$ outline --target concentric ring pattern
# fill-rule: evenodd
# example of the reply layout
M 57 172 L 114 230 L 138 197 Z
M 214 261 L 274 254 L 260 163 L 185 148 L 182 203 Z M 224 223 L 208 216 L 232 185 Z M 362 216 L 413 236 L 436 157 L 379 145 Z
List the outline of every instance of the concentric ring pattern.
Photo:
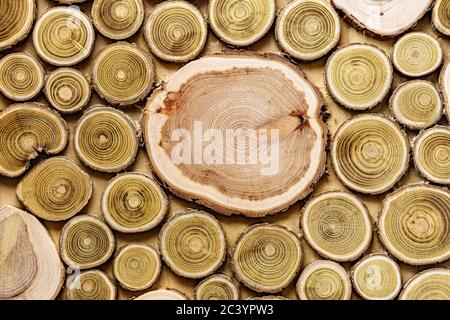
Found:
M 404 132 L 400 130 L 395 123 L 380 115 L 372 114 L 355 116 L 346 122 L 339 128 L 334 137 L 331 151 L 332 163 L 338 177 L 347 187 L 359 192 L 371 194 L 379 194 L 388 190 L 401 178 L 408 168 L 409 164 L 409 143 Z
M 320 58 L 329 52 L 337 43 L 340 37 L 340 25 L 339 16 L 328 2 L 320 0 L 295 0 L 286 5 L 278 16 L 277 24 L 275 30 L 278 42 L 285 51 L 294 57 L 304 60 L 312 60 Z
M 276 4 L 274 0 L 210 0 L 208 9 L 209 21 L 212 29 L 219 38 L 230 45 L 241 46 L 249 46 L 262 38 L 270 30 L 275 18 Z
M 450 258 L 450 211 L 448 210 L 450 206 L 450 194 L 448 190 L 424 184 L 417 184 L 402 188 L 390 194 L 386 199 L 383 206 L 379 220 L 379 232 L 381 240 L 390 253 L 400 260 L 409 264 L 416 265 L 425 265 L 444 261 Z

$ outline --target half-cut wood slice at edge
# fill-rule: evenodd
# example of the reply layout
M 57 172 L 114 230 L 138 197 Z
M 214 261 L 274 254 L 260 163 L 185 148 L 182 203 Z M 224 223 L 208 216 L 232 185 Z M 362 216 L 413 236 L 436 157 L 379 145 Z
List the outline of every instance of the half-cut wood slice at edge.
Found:
M 0 28 L 1 32 L 0 37 L 0 51 L 2 51 L 11 48 L 26 37 L 32 29 L 37 11 L 36 0 L 24 0 L 20 1 L 14 0 L 2 0 L 0 4 L 0 10 L 2 13 L 0 23 Z
M 0 268 L 2 276 L 0 278 L 0 300 L 6 299 L 19 300 L 48 300 L 56 298 L 63 284 L 65 271 L 56 246 L 46 229 L 34 216 L 12 206 L 7 205 L 0 208 L 0 250 L 1 254 L 0 263 Z
M 448 58 L 443 67 L 440 74 L 439 81 L 441 91 L 444 97 L 444 100 L 446 108 L 446 115 L 448 120 L 450 120 L 450 58 Z
M 433 268 L 421 272 L 412 277 L 405 285 L 399 297 L 399 300 L 450 300 L 450 269 L 446 268 Z
M 332 0 L 333 5 L 344 14 L 347 19 L 356 27 L 368 32 L 372 35 L 376 35 L 382 37 L 394 37 L 407 31 L 415 25 L 425 14 L 431 7 L 433 0 L 386 0 L 382 1 L 364 0 Z
M 160 289 L 156 290 L 150 291 L 139 296 L 134 299 L 135 300 L 188 300 L 186 296 L 182 293 L 174 289 Z
M 286 60 L 274 54 L 223 52 L 191 62 L 174 74 L 163 89 L 153 94 L 146 107 L 143 126 L 150 163 L 155 172 L 172 192 L 181 198 L 196 202 L 224 214 L 241 214 L 251 217 L 265 216 L 285 209 L 311 192 L 312 188 L 324 171 L 326 152 L 326 128 L 321 119 L 322 96 L 314 86 L 307 81 L 300 69 Z M 244 130 L 244 142 L 238 140 L 240 130 Z

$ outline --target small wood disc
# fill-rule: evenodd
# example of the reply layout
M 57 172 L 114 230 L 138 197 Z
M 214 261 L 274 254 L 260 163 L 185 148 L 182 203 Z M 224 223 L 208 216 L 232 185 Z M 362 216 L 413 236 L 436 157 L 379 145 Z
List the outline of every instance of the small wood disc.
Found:
M 285 210 L 291 205 L 307 196 L 325 171 L 327 135 L 327 130 L 322 120 L 323 100 L 319 90 L 310 83 L 299 68 L 286 59 L 274 54 L 259 54 L 252 52 L 222 52 L 193 61 L 174 73 L 163 89 L 155 91 L 148 101 L 142 124 L 149 161 L 155 173 L 174 194 L 186 200 L 195 202 L 227 215 L 236 214 L 252 217 L 263 217 Z M 207 134 L 210 142 L 197 145 L 199 131 Z
M 448 120 L 450 120 L 450 58 L 448 58 L 441 71 L 439 79 L 439 84 L 443 95 L 446 108 L 446 115 Z
M 104 99 L 113 105 L 124 106 L 130 105 L 144 99 L 150 92 L 154 84 L 155 71 L 153 62 L 150 56 L 144 51 L 133 45 L 126 42 L 117 42 L 104 48 L 97 56 L 92 66 L 92 82 L 97 93 Z
M 0 148 L 0 174 L 9 177 L 17 177 L 23 174 L 28 168 L 31 160 L 37 157 L 40 153 L 44 152 L 49 155 L 57 154 L 64 150 L 67 144 L 69 135 L 67 125 L 63 118 L 56 112 L 37 103 L 23 103 L 11 105 L 0 113 L 0 136 L 2 140 L 2 145 L 7 147 Z
M 45 73 L 41 64 L 34 58 L 32 56 L 22 52 L 9 54 L 0 60 L 0 92 L 10 99 L 16 101 L 24 101 L 32 99 L 39 94 L 44 84 Z
M 223 274 L 218 274 L 209 277 L 204 280 L 197 285 L 194 290 L 194 295 L 196 300 L 239 300 L 239 288 L 235 282 L 229 277 Z
M 429 74 L 438 69 L 442 62 L 443 58 L 443 50 L 438 40 L 432 36 L 423 32 L 410 32 L 399 39 L 394 45 L 392 52 L 392 58 L 395 68 L 404 75 L 410 77 L 421 77 Z
M 135 300 L 188 300 L 186 296 L 180 292 L 174 289 L 158 289 L 160 290 L 156 290 L 145 293 L 141 295 L 134 299 Z
M 287 298 L 282 296 L 271 295 L 267 295 L 265 296 L 258 296 L 248 299 L 251 300 L 259 301 L 272 300 L 291 300 Z
M 36 51 L 42 59 L 50 64 L 58 66 L 69 66 L 77 64 L 88 57 L 93 49 L 95 38 L 95 31 L 89 18 L 80 10 L 73 7 L 65 7 L 61 6 L 52 8 L 45 12 L 36 22 L 33 33 L 33 43 Z
M 210 275 L 220 267 L 224 261 L 226 256 L 226 239 L 224 231 L 218 220 L 211 215 L 202 211 L 188 209 L 177 214 L 170 219 L 163 226 L 160 232 L 159 238 L 161 254 L 165 262 L 172 270 L 175 274 L 188 278 L 202 278 Z
M 101 208 L 106 221 L 113 229 L 125 233 L 135 233 L 147 231 L 152 229 L 161 223 L 168 213 L 169 203 L 165 194 L 157 182 L 145 174 L 137 173 L 127 173 L 119 175 L 109 181 L 102 196 Z
M 91 90 L 90 83 L 82 73 L 76 69 L 70 68 L 59 68 L 52 72 L 47 76 L 44 91 L 47 99 L 52 106 L 54 108 L 59 112 L 65 114 L 70 114 L 79 111 L 87 105 L 91 97 Z
M 441 33 L 446 36 L 450 36 L 450 0 L 436 0 L 433 8 L 432 15 L 432 23 L 435 28 Z
M 232 267 L 237 279 L 249 288 L 257 292 L 276 293 L 288 286 L 299 272 L 303 255 L 299 238 L 291 231 L 281 225 L 265 223 L 251 226 L 241 235 L 235 245 L 232 255 Z
M 414 80 L 403 83 L 396 88 L 390 99 L 390 107 L 396 118 L 401 124 L 413 130 L 424 129 L 437 123 L 442 116 L 443 110 L 443 103 L 440 94 L 432 82 L 421 80 Z
M 74 217 L 65 224 L 61 233 L 60 240 L 60 244 L 61 256 L 65 263 L 69 266 L 80 269 L 87 269 L 94 268 L 103 264 L 110 258 L 114 251 L 115 245 L 114 235 L 107 225 L 99 219 L 89 215 L 85 214 Z
M 450 129 L 447 127 L 441 126 L 437 126 L 421 132 L 415 140 L 413 149 L 415 166 L 422 176 L 435 183 L 446 185 L 450 185 Z
M 414 26 L 429 10 L 434 0 L 415 0 L 411 1 L 407 0 L 375 0 L 332 0 L 333 5 L 342 13 L 344 17 L 352 23 L 352 25 L 370 35 L 375 35 L 382 38 L 392 38 L 405 32 Z
M 278 16 L 275 31 L 275 35 L 278 43 L 285 52 L 294 57 L 301 60 L 309 61 L 321 58 L 333 49 L 339 41 L 341 28 L 338 14 L 329 2 L 322 0 L 295 0 L 288 3 L 283 9 Z
M 411 265 L 425 265 L 442 262 L 450 258 L 450 192 L 446 189 L 424 184 L 413 184 L 401 188 L 388 195 L 383 202 L 383 207 L 378 221 L 380 239 L 388 251 L 399 260 Z
M 393 70 L 392 65 L 388 58 L 383 51 L 373 46 L 365 44 L 350 44 L 335 51 L 328 60 L 325 69 L 325 74 L 328 91 L 338 103 L 347 108 L 355 110 L 366 110 L 374 107 L 380 103 L 387 95 L 391 87 L 393 79 Z
M 68 4 L 76 4 L 83 3 L 91 0 L 54 0 L 52 1 L 58 2 L 58 3 L 67 5 Z
M 143 244 L 129 244 L 121 249 L 114 260 L 113 267 L 113 272 L 116 279 L 124 289 L 132 291 L 141 291 L 150 288 L 157 280 L 161 271 L 161 262 L 159 254 L 155 249 L 150 246 Z
M 10 48 L 27 37 L 33 26 L 36 13 L 36 0 L 1 0 L 0 5 L 1 18 L 0 21 L 0 51 L 2 51 Z
M 368 248 L 372 239 L 372 223 L 367 208 L 361 200 L 348 192 L 333 191 L 323 193 L 316 196 L 309 201 L 302 210 L 301 227 L 305 238 L 312 247 L 322 256 L 326 258 L 341 262 L 353 261 L 363 254 Z
M 137 130 L 134 124 L 126 114 L 114 108 L 102 106 L 94 106 L 86 111 L 79 120 L 75 128 L 74 135 L 74 144 L 77 155 L 85 165 L 95 170 L 103 172 L 118 172 L 124 170 L 134 162 L 139 148 L 139 142 Z
M 355 191 L 368 194 L 380 194 L 389 190 L 397 183 L 407 170 L 409 166 L 410 152 L 409 142 L 404 132 L 392 121 L 380 115 L 374 114 L 367 114 L 353 117 L 342 124 L 334 136 L 331 151 L 332 164 L 336 174 L 343 184 Z
M 450 269 L 446 268 L 432 268 L 434 269 L 429 269 L 413 276 L 406 284 L 398 299 L 400 300 L 450 300 Z
M 115 40 L 124 40 L 134 35 L 139 29 L 143 23 L 145 10 L 142 0 L 94 0 L 91 11 L 93 22 L 97 30 L 105 37 Z
M 354 288 L 363 299 L 370 300 L 394 300 L 402 288 L 402 280 L 399 265 L 391 258 L 385 254 L 370 254 L 362 259 L 351 268 L 351 276 Z
M 276 0 L 210 0 L 208 4 L 208 15 L 210 25 L 216 36 L 229 45 L 240 47 L 250 46 L 258 41 L 268 33 L 276 17 Z
M 208 33 L 206 22 L 202 14 L 197 7 L 186 1 L 180 0 L 166 1 L 154 7 L 146 22 L 144 29 L 144 34 L 150 49 L 154 55 L 163 60 L 171 62 L 186 62 L 195 58 L 203 49 L 206 43 Z
M 68 279 L 67 284 L 67 296 L 68 300 L 115 300 L 117 295 L 117 289 L 113 281 L 103 272 L 99 270 L 89 270 L 81 273 Z
M 352 292 L 352 285 L 347 271 L 341 266 L 335 262 L 326 260 L 316 260 L 304 268 L 300 276 L 296 285 L 296 290 L 297 294 L 301 300 L 350 300 Z
M 69 158 L 65 157 L 53 157 L 41 162 L 36 166 L 18 183 L 16 193 L 18 198 L 25 206 L 31 212 L 42 219 L 50 221 L 61 221 L 69 219 L 81 211 L 87 204 L 92 195 L 92 187 L 93 183 L 89 175 L 85 172 Z

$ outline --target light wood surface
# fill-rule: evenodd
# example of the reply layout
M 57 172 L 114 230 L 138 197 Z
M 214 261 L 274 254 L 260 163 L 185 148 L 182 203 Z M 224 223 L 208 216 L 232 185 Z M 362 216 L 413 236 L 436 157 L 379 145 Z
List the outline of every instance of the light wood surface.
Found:
M 241 217 L 227 217 L 216 214 L 225 229 L 229 246 L 227 260 L 219 271 L 231 275 L 229 266 L 231 247 L 243 230 L 249 225 L 262 222 L 275 222 L 288 227 L 300 235 L 299 223 L 300 213 L 304 200 L 294 205 L 287 211 L 268 218 L 252 219 Z M 327 123 L 331 136 L 335 133 L 340 124 L 357 112 L 351 112 L 337 105 L 327 93 L 324 81 L 323 71 L 327 56 L 313 63 L 299 64 L 311 82 L 318 86 L 325 98 L 325 104 L 330 114 Z M 68 147 L 63 154 L 71 158 L 94 178 L 94 196 L 82 212 L 101 217 L 100 204 L 101 195 L 108 180 L 115 176 L 114 174 L 104 174 L 96 172 L 82 165 L 75 155 L 73 143 L 73 128 L 80 115 L 64 116 L 70 128 L 71 135 Z M 395 40 L 378 40 L 353 28 L 341 18 L 342 32 L 339 46 L 355 42 L 373 44 L 389 53 Z M 162 288 L 175 288 L 192 298 L 194 286 L 201 280 L 189 280 L 177 276 L 164 265 L 160 278 L 150 290 Z M 116 251 L 129 242 L 143 242 L 157 247 L 160 227 L 151 231 L 135 235 L 126 235 L 115 232 L 117 243 Z M 15 188 L 19 180 L 0 177 L 0 207 L 7 203 L 23 209 L 16 196 Z M 331 190 L 347 190 L 338 180 L 331 167 L 328 155 L 327 166 L 328 170 L 314 190 L 314 194 Z M 431 27 L 429 12 L 414 29 L 424 31 L 438 38 L 443 47 L 446 58 L 450 56 L 450 39 L 438 35 Z M 115 42 L 103 37 L 97 32 L 94 50 L 90 57 L 77 66 L 84 74 L 89 74 L 91 65 L 97 52 L 106 45 Z M 164 63 L 154 58 L 158 82 L 167 80 L 181 65 Z M 273 29 L 260 41 L 248 49 L 269 52 L 281 52 L 274 41 Z M 357 194 L 367 206 L 374 221 L 377 220 L 381 202 L 385 195 L 371 196 Z M 220 41 L 210 31 L 207 46 L 202 55 L 221 51 L 227 47 Z M 145 151 L 141 149 L 135 163 L 127 171 L 150 172 Z M 30 36 L 26 41 L 8 51 L 1 53 L 0 57 L 10 52 L 25 51 L 37 57 Z M 304 253 L 303 267 L 320 258 L 307 244 L 302 238 L 302 246 Z M 400 263 L 402 278 L 405 282 L 416 273 L 430 267 L 414 267 Z M 196 207 L 195 205 L 178 199 L 172 194 L 168 194 L 172 212 L 187 207 Z M 423 181 L 411 165 L 407 174 L 396 187 L 412 182 Z M 64 223 L 56 223 L 44 222 L 56 243 Z M 124 110 L 138 122 L 145 103 L 141 103 Z M 128 40 L 148 51 L 141 28 L 137 34 Z M 56 1 L 46 0 L 38 0 L 38 15 L 56 5 Z M 394 118 L 387 108 L 386 99 L 372 111 Z M 286 289 L 281 294 L 287 298 L 297 299 L 295 292 L 295 281 Z M 376 234 L 368 252 L 379 252 L 384 250 Z M 153 7 L 162 1 L 144 0 L 146 15 L 150 13 Z M 141 294 L 128 292 L 119 288 L 119 299 L 127 299 Z M 257 294 L 241 285 L 241 298 L 246 299 Z M 12 102 L 0 94 L 0 111 Z M 206 14 L 206 0 L 191 1 L 200 7 L 201 11 Z M 112 264 L 110 260 L 100 268 L 112 276 Z M 90 16 L 91 0 L 81 6 L 82 10 Z M 407 79 L 395 73 L 394 87 Z M 438 71 L 431 75 L 423 78 L 437 83 Z M 94 92 L 90 105 L 107 102 L 101 101 Z M 277 9 L 279 10 L 290 0 L 277 0 Z M 47 74 L 56 68 L 44 63 Z M 45 102 L 44 94 L 41 94 L 35 101 Z M 440 123 L 444 125 L 449 125 L 444 115 Z M 417 132 L 408 131 L 409 137 L 413 138 Z M 348 270 L 352 264 L 346 263 L 342 265 Z M 63 290 L 60 294 L 61 299 L 67 298 Z M 45 158 L 41 157 L 32 164 L 35 164 Z M 353 292 L 353 298 L 358 299 L 357 294 Z M 447 261 L 446 266 L 450 265 Z

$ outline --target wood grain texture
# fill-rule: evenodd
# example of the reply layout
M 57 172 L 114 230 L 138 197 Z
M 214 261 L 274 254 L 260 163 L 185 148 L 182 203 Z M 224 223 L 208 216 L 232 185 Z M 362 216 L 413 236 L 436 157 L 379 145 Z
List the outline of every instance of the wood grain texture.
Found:
M 299 235 L 299 223 L 300 211 L 305 202 L 301 201 L 292 206 L 288 211 L 266 218 L 254 219 L 216 215 L 223 226 L 229 243 L 227 261 L 218 271 L 230 275 L 230 253 L 232 246 L 240 235 L 249 225 L 264 222 L 275 222 L 290 228 Z M 346 119 L 362 112 L 352 112 L 337 105 L 327 92 L 324 81 L 323 72 L 327 56 L 313 63 L 299 63 L 309 80 L 320 89 L 325 98 L 325 104 L 331 115 L 326 122 L 332 136 Z M 71 139 L 64 155 L 69 157 L 82 167 L 95 181 L 94 194 L 88 205 L 82 212 L 101 217 L 100 201 L 102 192 L 107 183 L 115 174 L 98 173 L 83 165 L 75 155 L 73 143 L 73 130 L 79 116 L 64 116 L 70 128 Z M 342 25 L 341 38 L 338 47 L 355 42 L 373 44 L 389 53 L 395 40 L 377 40 L 353 28 L 340 17 Z M 194 287 L 202 280 L 188 280 L 175 275 L 167 266 L 163 265 L 161 276 L 151 290 L 162 288 L 175 288 L 192 298 Z M 118 249 L 131 242 L 144 242 L 157 248 L 160 226 L 148 232 L 127 235 L 115 232 Z M 15 194 L 15 188 L 19 180 L 0 177 L 0 205 L 10 204 L 23 209 Z M 328 172 L 315 187 L 313 194 L 334 190 L 347 190 L 336 177 L 332 169 L 328 155 L 327 167 Z M 438 38 L 446 57 L 450 57 L 450 38 L 444 38 L 432 30 L 429 12 L 417 25 L 413 30 L 426 32 Z M 97 53 L 104 47 L 114 42 L 97 33 L 93 54 L 77 66 L 84 74 L 88 74 Z M 249 49 L 257 51 L 281 53 L 276 43 L 272 29 L 262 40 L 253 45 Z M 176 64 L 164 63 L 154 57 L 156 69 L 157 82 L 168 80 L 171 74 L 181 67 Z M 371 216 L 376 220 L 385 194 L 377 196 L 358 195 L 368 207 Z M 210 30 L 207 46 L 200 56 L 221 51 L 227 45 L 219 41 Z M 127 171 L 140 171 L 150 173 L 147 159 L 144 149 L 140 149 L 136 162 Z M 320 258 L 302 238 L 303 257 L 302 270 L 306 265 Z M 38 57 L 29 38 L 13 49 L 1 53 L 0 58 L 9 52 L 25 51 L 36 57 Z M 171 194 L 168 194 L 171 205 L 171 213 L 187 207 L 196 207 L 193 204 L 180 200 Z M 400 263 L 403 283 L 425 267 L 414 267 Z M 44 222 L 56 243 L 64 223 Z M 411 166 L 407 175 L 400 181 L 400 185 L 423 180 Z M 135 43 L 149 53 L 141 27 L 138 33 L 127 41 Z M 126 109 L 126 113 L 137 121 L 140 117 L 145 104 L 141 103 L 134 107 Z M 46 0 L 38 0 L 38 15 L 57 5 L 56 1 Z M 371 111 L 391 117 L 386 99 Z M 295 292 L 295 280 L 291 285 L 282 291 L 282 295 L 289 298 L 297 299 Z M 379 252 L 382 248 L 378 237 L 374 236 L 369 252 Z M 118 289 L 118 299 L 128 299 L 141 293 L 134 293 Z M 162 1 L 144 0 L 146 15 L 150 13 L 153 7 Z M 241 285 L 241 298 L 246 299 L 257 294 Z M 112 262 L 110 261 L 99 268 L 112 277 Z M 12 102 L 0 94 L 0 111 L 7 107 Z M 202 13 L 206 14 L 206 0 L 192 1 L 200 7 Z M 92 1 L 79 5 L 84 12 L 89 15 Z M 394 87 L 407 80 L 395 72 Z M 423 79 L 436 83 L 438 76 L 437 71 Z M 277 0 L 277 9 L 281 9 L 290 0 Z M 90 105 L 102 102 L 97 95 L 93 94 Z M 43 63 L 47 73 L 56 68 Z M 42 102 L 46 102 L 42 93 L 36 100 Z M 449 125 L 444 116 L 439 123 Z M 414 137 L 415 132 L 407 131 L 410 139 Z M 348 270 L 353 264 L 346 263 L 342 265 Z M 66 292 L 61 292 L 59 298 L 66 299 Z M 34 165 L 43 158 L 32 161 Z M 352 299 L 359 299 L 354 292 Z M 447 261 L 446 266 L 450 266 Z

